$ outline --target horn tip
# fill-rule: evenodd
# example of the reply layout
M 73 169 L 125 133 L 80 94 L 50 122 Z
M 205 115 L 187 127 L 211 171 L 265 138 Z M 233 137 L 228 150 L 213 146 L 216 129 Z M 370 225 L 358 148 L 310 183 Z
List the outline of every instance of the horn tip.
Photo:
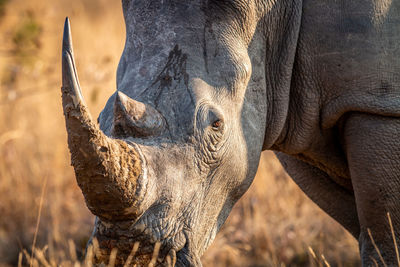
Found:
M 77 74 L 75 68 L 72 41 L 70 25 L 70 21 L 68 17 L 66 17 L 64 27 L 62 49 L 62 86 L 65 91 L 68 87 L 68 92 L 73 98 L 74 106 L 76 106 L 78 102 L 80 103 L 84 103 L 83 97 L 81 91 Z
M 73 49 L 72 48 L 72 41 L 71 32 L 70 21 L 68 17 L 66 17 L 64 25 L 63 40 L 63 52 L 66 51 L 72 53 Z
M 127 96 L 123 93 L 121 91 L 117 91 L 116 93 L 115 102 L 116 103 L 119 105 L 124 105 L 125 101 L 126 103 Z
M 117 91 L 117 96 L 116 94 L 117 99 L 126 98 L 126 95 L 121 91 Z

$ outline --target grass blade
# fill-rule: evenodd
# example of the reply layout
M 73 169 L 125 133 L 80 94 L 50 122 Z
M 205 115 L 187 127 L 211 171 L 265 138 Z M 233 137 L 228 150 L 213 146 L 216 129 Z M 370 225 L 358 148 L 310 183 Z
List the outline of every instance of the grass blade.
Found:
M 388 267 L 387 266 L 382 256 L 380 251 L 375 242 L 372 236 L 371 230 L 368 227 L 367 232 L 368 230 L 368 234 L 375 249 L 378 254 L 379 257 L 384 267 Z
M 47 174 L 44 179 L 44 181 L 42 187 L 40 199 L 38 214 L 35 231 L 33 240 L 32 247 L 31 256 L 30 267 L 32 267 L 33 261 L 32 261 L 34 253 L 36 242 L 38 232 L 40 223 L 42 207 L 43 205 L 44 195 L 47 183 Z
M 400 258 L 397 244 L 395 234 L 394 229 L 391 218 L 390 214 L 388 211 L 387 215 L 391 231 L 394 244 L 396 255 L 398 266 L 400 267 Z

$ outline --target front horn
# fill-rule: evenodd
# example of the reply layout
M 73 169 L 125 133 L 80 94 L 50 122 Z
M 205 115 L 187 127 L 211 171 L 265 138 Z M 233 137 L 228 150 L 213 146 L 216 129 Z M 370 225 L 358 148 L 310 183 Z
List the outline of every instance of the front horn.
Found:
M 144 158 L 136 144 L 127 143 L 117 139 L 112 139 L 104 134 L 93 120 L 83 99 L 74 62 L 69 18 L 66 18 L 64 29 L 62 52 L 62 102 L 68 136 L 68 144 L 71 155 L 71 164 L 74 168 L 77 181 L 83 193 L 88 207 L 92 213 L 104 219 L 110 220 L 135 219 L 142 213 L 140 207 L 146 188 L 147 181 L 146 168 L 144 162 Z

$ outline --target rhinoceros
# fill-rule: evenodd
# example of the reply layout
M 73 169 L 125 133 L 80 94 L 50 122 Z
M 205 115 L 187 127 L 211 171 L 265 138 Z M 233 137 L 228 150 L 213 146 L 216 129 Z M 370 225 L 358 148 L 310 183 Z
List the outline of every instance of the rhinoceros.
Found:
M 62 55 L 62 98 L 72 164 L 87 205 L 96 218 L 92 239 L 98 239 L 97 262 L 107 261 L 112 248 L 117 248 L 117 263 L 121 265 L 128 256 L 135 242 L 141 242 L 134 261 L 140 266 L 149 263 L 155 243 L 160 243 L 157 265 L 201 266 L 200 257 L 212 241 L 234 205 L 252 183 L 262 150 L 274 150 L 288 173 L 305 193 L 358 240 L 363 266 L 375 264 L 397 265 L 396 246 L 400 238 L 400 1 L 378 0 L 329 1 L 325 0 L 190 0 L 186 1 L 162 0 L 122 0 L 126 29 L 126 41 L 117 72 L 117 90 L 108 100 L 96 123 L 90 115 L 81 93 L 74 61 L 69 20 L 65 24 Z M 387 213 L 391 216 L 392 229 L 388 222 Z

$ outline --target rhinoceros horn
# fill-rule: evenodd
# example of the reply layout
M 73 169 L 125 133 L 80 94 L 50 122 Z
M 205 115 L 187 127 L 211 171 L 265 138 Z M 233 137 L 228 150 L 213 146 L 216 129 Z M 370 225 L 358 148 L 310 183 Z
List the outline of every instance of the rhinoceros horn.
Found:
M 130 98 L 119 90 L 116 95 L 114 106 L 114 114 L 113 135 L 118 136 L 128 136 L 145 138 L 150 136 L 154 137 L 162 133 L 165 126 L 165 122 L 162 115 L 155 109 L 151 106 Z
M 141 213 L 140 205 L 146 188 L 146 169 L 143 157 L 138 146 L 133 143 L 129 143 L 122 140 L 113 139 L 105 135 L 94 122 L 83 99 L 74 62 L 69 19 L 67 18 L 65 22 L 62 52 L 62 99 L 68 137 L 68 143 L 71 155 L 71 163 L 75 170 L 77 181 L 83 193 L 88 207 L 96 216 L 109 220 L 134 219 Z

